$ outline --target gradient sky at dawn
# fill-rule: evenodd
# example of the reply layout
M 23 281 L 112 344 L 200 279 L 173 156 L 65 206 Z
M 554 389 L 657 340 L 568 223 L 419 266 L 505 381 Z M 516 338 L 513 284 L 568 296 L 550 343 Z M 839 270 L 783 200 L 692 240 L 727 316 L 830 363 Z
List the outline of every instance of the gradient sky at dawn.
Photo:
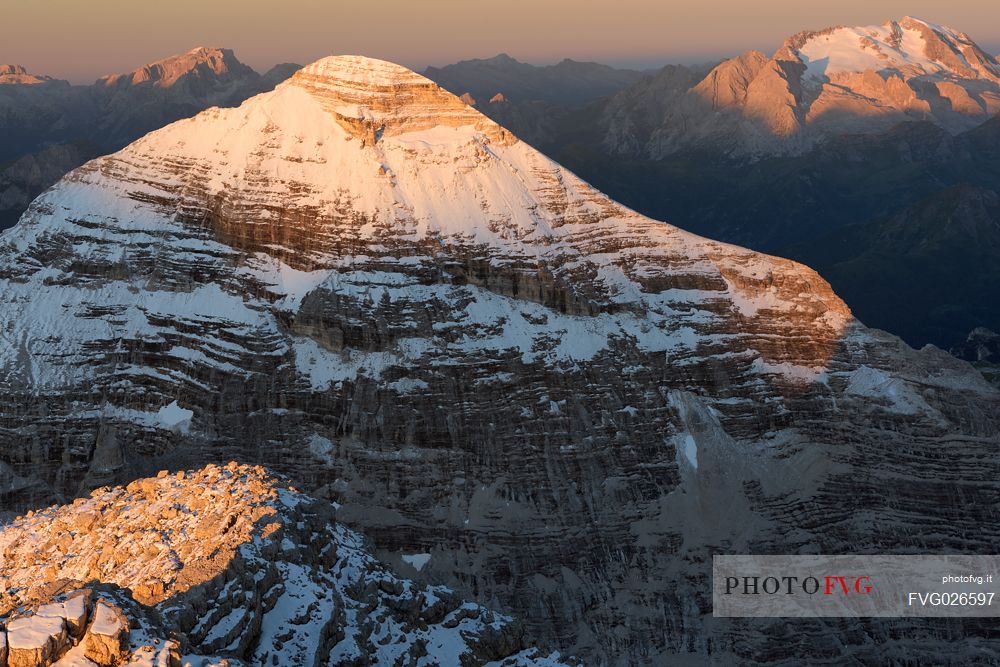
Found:
M 1000 12 L 990 0 L 838 0 L 833 2 L 714 0 L 509 0 L 489 3 L 478 0 L 393 0 L 344 2 L 340 0 L 165 0 L 4 0 L 0 18 L 0 63 L 24 64 L 31 72 L 88 84 L 103 74 L 129 71 L 143 64 L 199 46 L 232 47 L 240 59 L 261 72 L 277 62 L 305 63 L 335 53 L 357 53 L 391 60 L 416 68 L 506 52 L 522 61 L 543 64 L 569 57 L 627 66 L 655 67 L 670 62 L 704 62 L 754 48 L 772 52 L 788 36 L 803 29 L 817 29 L 837 24 L 862 25 L 910 15 L 963 30 L 993 54 L 1000 51 Z

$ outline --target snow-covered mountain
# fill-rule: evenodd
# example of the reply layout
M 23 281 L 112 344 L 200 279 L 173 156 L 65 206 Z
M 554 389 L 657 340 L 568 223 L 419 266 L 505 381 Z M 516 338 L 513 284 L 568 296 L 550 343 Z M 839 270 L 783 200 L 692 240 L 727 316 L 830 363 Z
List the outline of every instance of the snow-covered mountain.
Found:
M 869 71 L 893 73 L 908 78 L 923 76 L 937 76 L 943 79 L 982 79 L 1000 83 L 1000 70 L 995 59 L 984 51 L 966 34 L 947 27 L 906 16 L 901 21 L 891 21 L 879 26 L 853 27 L 836 27 L 817 32 L 808 31 L 791 38 L 786 45 L 806 66 L 805 79 L 823 83 L 837 79 L 839 75 Z
M 732 154 L 754 156 L 802 152 L 831 135 L 880 132 L 905 120 L 929 120 L 953 132 L 968 130 L 1000 111 L 1000 63 L 963 32 L 908 17 L 877 26 L 837 27 L 800 33 L 786 40 L 771 58 L 755 50 L 721 63 L 696 85 L 682 92 L 659 91 L 657 79 L 648 79 L 618 94 L 606 110 L 606 146 L 615 152 L 639 153 L 656 158 L 707 143 L 714 146 L 728 146 Z
M 136 480 L 126 487 L 104 488 L 70 505 L 47 508 L 0 528 L 0 551 L 5 561 L 0 577 L 0 664 L 7 666 L 92 666 L 247 665 L 288 667 L 322 665 L 462 665 L 488 667 L 569 667 L 558 655 L 523 646 L 521 630 L 514 619 L 462 600 L 446 587 L 421 585 L 395 575 L 371 554 L 363 537 L 339 524 L 331 504 L 310 498 L 260 468 L 233 464 Z
M 0 236 L 0 494 L 9 510 L 66 500 L 96 486 L 147 475 L 151 470 L 233 459 L 272 465 L 315 495 L 341 504 L 338 519 L 369 534 L 383 560 L 523 619 L 528 641 L 582 656 L 592 664 L 660 664 L 671 654 L 740 662 L 784 623 L 709 621 L 711 553 L 800 551 L 982 550 L 995 543 L 1000 397 L 971 367 L 931 348 L 916 352 L 894 337 L 863 327 L 815 272 L 793 262 L 708 240 L 628 211 L 421 75 L 384 61 L 344 55 L 319 61 L 237 108 L 212 108 L 77 169 L 32 204 L 17 226 Z M 914 626 L 835 624 L 815 629 L 832 661 L 882 659 L 889 635 L 906 655 L 921 656 L 934 640 Z M 797 664 L 818 650 L 814 643 L 768 646 L 767 663 Z

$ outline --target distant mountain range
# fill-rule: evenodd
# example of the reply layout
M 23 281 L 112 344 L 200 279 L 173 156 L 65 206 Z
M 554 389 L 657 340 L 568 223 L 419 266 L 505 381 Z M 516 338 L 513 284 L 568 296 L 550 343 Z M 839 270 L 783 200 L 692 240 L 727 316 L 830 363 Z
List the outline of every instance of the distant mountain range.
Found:
M 129 73 L 105 76 L 90 86 L 74 86 L 64 81 L 28 73 L 22 66 L 0 64 L 0 229 L 12 225 L 34 197 L 71 169 L 98 155 L 117 150 L 148 132 L 212 106 L 232 106 L 255 94 L 271 89 L 297 69 L 298 65 L 278 65 L 262 75 L 241 63 L 229 49 L 197 48 L 186 53 L 145 65 Z
M 604 150 L 610 154 L 659 159 L 681 152 L 706 151 L 750 161 L 776 155 L 799 155 L 835 136 L 884 132 L 904 121 L 929 121 L 954 133 L 971 129 L 1000 111 L 1000 63 L 961 31 L 910 17 L 875 26 L 835 27 L 792 35 L 771 57 L 753 50 L 709 67 L 669 66 L 650 74 L 569 61 L 546 67 L 527 66 L 503 54 L 491 59 L 466 61 L 443 68 L 429 68 L 424 74 L 455 94 L 468 93 L 477 107 L 492 116 L 506 112 L 487 101 L 499 93 L 507 104 L 544 103 L 547 114 L 608 98 L 587 115 L 589 126 L 598 125 Z M 523 125 L 527 135 L 533 134 L 530 122 Z M 560 140 L 559 124 L 552 127 Z
M 1000 110 L 1000 64 L 963 32 L 909 17 L 878 26 L 836 27 L 793 35 L 770 57 L 754 50 L 722 62 L 696 84 L 679 88 L 657 78 L 620 94 L 603 110 L 604 144 L 610 153 L 659 158 L 681 151 L 711 147 L 713 151 L 744 158 L 802 154 L 832 136 L 886 131 L 902 121 L 927 120 L 954 132 L 971 129 Z
M 428 67 L 422 74 L 443 87 L 459 95 L 469 94 L 472 105 L 483 106 L 499 95 L 497 102 L 543 102 L 556 105 L 577 106 L 611 95 L 640 80 L 644 72 L 613 68 L 602 64 L 565 59 L 557 64 L 548 66 L 535 66 L 519 62 L 505 53 L 492 58 L 467 60 L 440 68 Z

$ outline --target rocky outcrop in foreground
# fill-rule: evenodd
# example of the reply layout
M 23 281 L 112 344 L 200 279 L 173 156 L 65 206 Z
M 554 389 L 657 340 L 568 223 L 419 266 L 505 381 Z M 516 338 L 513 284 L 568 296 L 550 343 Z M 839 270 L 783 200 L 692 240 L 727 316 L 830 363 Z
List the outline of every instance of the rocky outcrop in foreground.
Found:
M 134 481 L 125 488 L 102 488 L 68 506 L 52 507 L 17 519 L 0 532 L 0 667 L 149 665 L 209 664 L 222 665 L 433 665 L 554 667 L 570 664 L 523 645 L 520 626 L 513 619 L 460 599 L 445 587 L 418 585 L 393 574 L 370 554 L 362 537 L 338 524 L 333 506 L 304 495 L 260 468 L 229 464 Z

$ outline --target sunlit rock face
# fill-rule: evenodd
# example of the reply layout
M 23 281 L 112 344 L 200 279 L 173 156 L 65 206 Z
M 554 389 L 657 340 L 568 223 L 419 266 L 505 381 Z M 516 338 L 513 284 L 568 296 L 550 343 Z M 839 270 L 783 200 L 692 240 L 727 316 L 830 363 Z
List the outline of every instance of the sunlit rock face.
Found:
M 238 60 L 230 49 L 198 47 L 186 53 L 174 56 L 142 66 L 130 73 L 105 76 L 98 80 L 96 85 L 110 88 L 136 86 L 146 84 L 160 88 L 170 88 L 182 82 L 188 85 L 194 80 L 205 79 L 216 87 L 230 79 L 241 81 L 245 78 L 257 76 L 253 70 Z
M 48 83 L 66 85 L 65 81 L 59 81 L 44 75 L 40 76 L 29 73 L 23 66 L 15 65 L 0 64 L 0 85 L 36 85 Z
M 746 660 L 776 628 L 710 620 L 710 554 L 720 552 L 979 550 L 994 542 L 1000 397 L 972 368 L 930 348 L 920 352 L 859 324 L 816 272 L 792 262 L 701 238 L 623 208 L 420 76 L 391 64 L 357 56 L 317 61 L 277 88 L 234 109 L 212 109 L 148 135 L 117 154 L 89 162 L 36 201 L 17 227 L 0 237 L 0 389 L 0 496 L 9 510 L 59 501 L 157 469 L 229 460 L 266 463 L 317 496 L 342 504 L 337 519 L 365 531 L 383 558 L 415 577 L 426 577 L 523 619 L 527 639 L 602 664 L 658 664 L 676 654 Z M 802 637 L 822 636 L 832 661 L 879 656 L 879 640 L 908 632 L 907 650 L 920 651 L 937 631 L 921 626 L 811 625 Z M 787 641 L 760 660 L 797 665 L 815 646 Z
M 395 64 L 363 57 L 344 57 L 335 59 L 325 59 L 304 68 L 293 75 L 292 84 L 308 92 L 336 121 L 345 131 L 361 140 L 364 146 L 372 145 L 382 138 L 441 128 L 472 126 L 484 139 L 501 142 L 514 140 L 504 130 L 484 117 L 461 100 L 419 74 Z
M 451 589 L 419 585 L 395 575 L 369 553 L 362 536 L 339 525 L 333 505 L 308 497 L 260 468 L 230 464 L 136 480 L 125 487 L 102 488 L 70 505 L 45 509 L 0 528 L 0 549 L 5 565 L 0 576 L 0 631 L 11 651 L 4 665 L 167 665 L 190 664 L 305 665 L 328 664 L 501 665 L 529 667 L 569 667 L 558 655 L 523 646 L 523 630 L 509 617 L 461 600 Z
M 616 153 L 639 153 L 655 159 L 683 150 L 702 148 L 708 143 L 739 157 L 802 153 L 829 137 L 843 134 L 883 132 L 902 121 L 929 120 L 953 132 L 971 129 L 1000 111 L 1000 63 L 965 34 L 950 28 L 908 17 L 877 26 L 839 27 L 803 32 L 791 37 L 769 58 L 755 50 L 721 63 L 702 80 L 684 91 L 653 93 L 663 83 L 651 78 L 617 95 L 605 109 L 606 147 Z

